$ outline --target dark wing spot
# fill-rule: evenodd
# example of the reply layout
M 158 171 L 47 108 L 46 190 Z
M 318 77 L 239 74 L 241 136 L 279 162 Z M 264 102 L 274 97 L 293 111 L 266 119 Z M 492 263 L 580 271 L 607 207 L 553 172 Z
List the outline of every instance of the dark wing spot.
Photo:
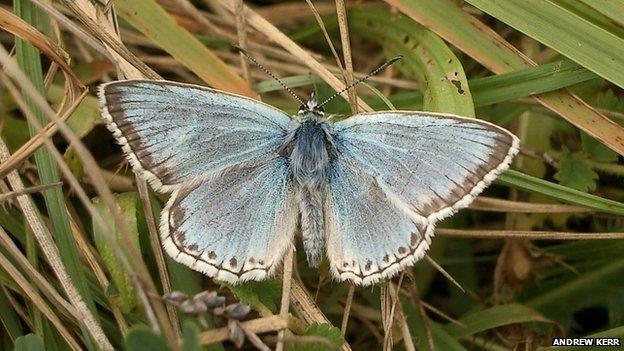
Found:
M 212 260 L 216 259 L 217 257 L 216 253 L 214 251 L 210 251 L 208 254 L 208 258 Z
M 232 257 L 234 258 L 231 258 L 229 262 L 231 267 L 234 268 L 238 267 L 237 266 L 237 262 L 236 258 Z

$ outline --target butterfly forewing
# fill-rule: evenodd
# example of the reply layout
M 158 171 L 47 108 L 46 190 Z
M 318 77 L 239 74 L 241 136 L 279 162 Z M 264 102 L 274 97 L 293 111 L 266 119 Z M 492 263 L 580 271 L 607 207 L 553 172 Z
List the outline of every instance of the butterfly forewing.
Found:
M 108 127 L 122 146 L 134 169 L 148 179 L 156 190 L 171 191 L 179 184 L 200 178 L 238 164 L 251 164 L 271 157 L 279 146 L 290 122 L 290 118 L 283 112 L 270 106 L 248 98 L 193 85 L 162 81 L 126 80 L 101 85 L 99 93 L 103 115 Z
M 338 224 L 329 233 L 329 242 L 343 242 L 341 250 L 329 250 L 328 254 L 334 271 L 338 273 L 339 279 L 348 279 L 361 284 L 372 283 L 382 277 L 389 277 L 399 269 L 393 269 L 362 271 L 362 267 L 378 267 L 395 262 L 402 268 L 413 263 L 424 252 L 421 248 L 426 248 L 436 222 L 467 206 L 501 172 L 508 167 L 513 157 L 518 151 L 518 139 L 510 133 L 490 123 L 451 115 L 416 112 L 394 111 L 356 115 L 334 125 L 334 143 L 338 160 L 335 164 L 347 164 L 361 171 L 350 176 L 362 178 L 352 184 L 368 184 L 369 191 L 367 200 L 353 198 L 351 204 L 352 211 L 343 210 L 337 205 L 340 197 L 349 196 L 349 192 L 340 190 L 348 188 L 346 176 L 333 176 L 331 187 L 330 202 L 334 208 L 327 213 L 328 220 Z M 389 205 L 393 211 L 402 210 L 414 223 L 413 231 L 400 220 L 386 220 L 387 215 L 379 209 Z M 361 246 L 364 241 L 374 248 L 377 243 L 385 243 L 389 236 L 392 247 L 390 251 L 387 246 L 380 245 L 378 250 L 365 250 L 352 253 L 346 248 Z M 349 255 L 355 256 L 353 265 L 361 270 L 359 275 L 346 272 L 341 266 Z M 379 214 L 371 207 L 358 210 L 355 201 L 373 201 Z M 366 216 L 371 216 L 369 227 L 378 227 L 376 231 L 368 232 L 357 223 L 363 221 Z M 378 259 L 389 256 L 387 263 Z M 374 221 L 378 218 L 382 222 L 377 225 Z

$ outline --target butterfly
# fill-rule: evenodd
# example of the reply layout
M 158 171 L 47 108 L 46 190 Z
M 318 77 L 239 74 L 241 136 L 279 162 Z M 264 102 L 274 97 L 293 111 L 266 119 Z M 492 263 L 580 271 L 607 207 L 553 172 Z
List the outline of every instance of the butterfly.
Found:
M 350 281 L 358 285 L 369 285 L 390 277 L 422 258 L 430 245 L 436 223 L 465 207 L 510 164 L 519 147 L 519 139 L 504 129 L 488 122 L 442 113 L 402 111 L 361 113 L 337 122 L 330 121 L 313 95 L 293 117 L 267 104 L 245 97 L 200 86 L 167 81 L 125 80 L 104 84 L 99 87 L 100 106 L 106 125 L 121 146 L 133 169 L 157 191 L 171 194 L 161 214 L 160 233 L 163 246 L 173 259 L 216 279 L 232 283 L 269 278 L 280 263 L 286 251 L 292 248 L 299 227 L 308 263 L 317 267 L 326 254 L 332 274 L 338 281 Z

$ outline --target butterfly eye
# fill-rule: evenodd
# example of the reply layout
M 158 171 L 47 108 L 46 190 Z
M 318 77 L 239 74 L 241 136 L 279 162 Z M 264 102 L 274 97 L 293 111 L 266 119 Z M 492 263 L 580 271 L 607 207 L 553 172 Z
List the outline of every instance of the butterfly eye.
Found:
M 301 106 L 300 104 L 299 111 L 303 111 L 306 110 L 306 106 L 302 104 Z
M 322 113 L 324 113 L 324 108 L 321 106 L 317 108 L 317 112 L 318 111 Z

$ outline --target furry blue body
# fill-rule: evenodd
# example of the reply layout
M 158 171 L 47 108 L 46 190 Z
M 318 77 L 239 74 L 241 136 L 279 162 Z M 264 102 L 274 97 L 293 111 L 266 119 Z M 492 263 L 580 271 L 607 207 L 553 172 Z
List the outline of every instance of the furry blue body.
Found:
M 309 111 L 305 111 L 299 114 L 300 123 L 292 130 L 286 142 L 286 149 L 291 153 L 282 155 L 289 158 L 292 167 L 293 183 L 295 188 L 296 198 L 301 216 L 301 229 L 303 244 L 309 265 L 317 267 L 322 259 L 325 244 L 323 211 L 324 201 L 327 195 L 327 191 L 330 157 L 333 149 L 331 131 L 331 127 L 325 120 L 322 115 Z

